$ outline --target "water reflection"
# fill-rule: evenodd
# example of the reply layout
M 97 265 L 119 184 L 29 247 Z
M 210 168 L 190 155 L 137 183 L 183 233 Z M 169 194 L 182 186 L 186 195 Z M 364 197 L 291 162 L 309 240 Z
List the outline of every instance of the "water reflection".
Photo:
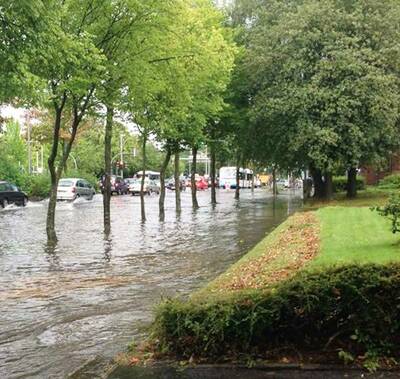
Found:
M 16 208 L 0 211 L 0 355 L 0 377 L 63 377 L 93 355 L 105 354 L 111 357 L 142 333 L 142 325 L 150 320 L 153 305 L 163 296 L 186 295 L 223 271 L 249 248 L 261 239 L 265 232 L 275 226 L 300 205 L 300 199 L 282 195 L 276 202 L 264 192 L 257 190 L 242 193 L 239 203 L 233 199 L 234 192 L 224 191 L 218 193 L 218 203 L 214 208 L 209 203 L 210 192 L 199 192 L 200 209 L 192 211 L 190 191 L 182 194 L 182 209 L 179 218 L 175 211 L 175 200 L 173 191 L 167 194 L 165 206 L 165 220 L 159 223 L 158 196 L 146 197 L 146 223 L 141 223 L 140 197 L 124 196 L 112 197 L 112 232 L 106 237 L 103 232 L 102 198 L 97 195 L 93 202 L 79 201 L 71 204 L 58 204 L 56 222 L 59 240 L 57 246 L 46 246 L 45 224 L 47 203 L 31 204 L 25 209 Z

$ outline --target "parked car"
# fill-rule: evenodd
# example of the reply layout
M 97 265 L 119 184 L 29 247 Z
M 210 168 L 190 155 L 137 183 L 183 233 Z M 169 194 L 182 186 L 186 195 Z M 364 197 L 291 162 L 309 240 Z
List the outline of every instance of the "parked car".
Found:
M 152 193 L 160 194 L 160 185 L 154 180 L 150 180 L 147 178 L 145 178 L 143 192 L 144 190 L 144 193 L 149 195 Z M 130 182 L 129 188 L 129 192 L 133 195 L 140 194 L 141 190 L 141 183 L 142 179 L 134 179 L 134 180 Z
M 149 188 L 152 193 L 154 193 L 159 194 L 161 189 L 160 182 L 157 180 L 150 180 L 149 183 Z
M 62 201 L 73 201 L 78 198 L 84 198 L 88 200 L 92 200 L 94 195 L 95 195 L 95 191 L 91 184 L 85 180 L 80 178 L 62 178 L 59 182 L 57 189 L 57 200 Z
M 12 203 L 18 205 L 24 206 L 28 203 L 28 198 L 27 194 L 22 191 L 15 185 L 6 181 L 0 181 L 0 204 L 2 208 L 5 208 L 7 205 Z
M 135 178 L 126 178 L 125 181 L 128 186 L 128 192 L 129 190 L 129 186 L 135 182 L 135 181 L 139 179 Z
M 168 189 L 173 190 L 175 190 L 175 179 L 173 178 L 167 179 L 165 187 Z M 186 181 L 183 179 L 181 179 L 180 182 L 180 190 L 186 190 Z
M 111 185 L 111 195 L 115 194 L 119 195 L 128 194 L 129 192 L 129 185 L 122 177 L 115 175 L 111 175 L 110 179 Z M 104 191 L 104 186 L 105 176 L 103 176 L 100 183 L 101 192 L 103 193 Z

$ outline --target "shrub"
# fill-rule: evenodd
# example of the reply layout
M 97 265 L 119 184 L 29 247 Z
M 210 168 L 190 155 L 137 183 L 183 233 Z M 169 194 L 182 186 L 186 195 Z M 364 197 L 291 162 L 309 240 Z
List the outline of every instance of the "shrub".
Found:
M 400 189 L 400 174 L 394 174 L 387 176 L 381 180 L 379 182 L 379 187 L 391 189 Z
M 158 308 L 152 328 L 154 340 L 158 349 L 185 358 L 194 356 L 212 359 L 227 355 L 245 354 L 258 355 L 275 349 L 289 346 L 297 350 L 321 351 L 328 347 L 333 351 L 343 350 L 355 356 L 366 354 L 370 356 L 390 356 L 399 352 L 400 344 L 400 264 L 386 265 L 355 265 L 333 268 L 322 271 L 300 271 L 296 276 L 267 292 L 259 291 L 247 294 L 243 293 L 229 299 L 204 302 L 172 300 L 165 301 Z
M 333 178 L 333 191 L 336 192 L 342 192 L 347 191 L 347 177 L 345 176 L 338 176 Z M 361 177 L 357 177 L 356 180 L 356 186 L 357 190 L 361 190 L 365 188 L 365 182 L 363 178 Z
M 388 202 L 385 206 L 381 207 L 372 208 L 372 210 L 375 210 L 381 215 L 388 218 L 391 222 L 391 224 L 392 232 L 395 233 L 400 232 L 400 194 L 395 194 L 390 197 Z
M 47 174 L 42 174 L 40 175 L 31 175 L 25 177 L 24 182 L 21 186 L 23 190 L 27 193 L 29 197 L 34 198 L 42 199 L 48 197 L 50 192 L 51 184 L 50 176 Z

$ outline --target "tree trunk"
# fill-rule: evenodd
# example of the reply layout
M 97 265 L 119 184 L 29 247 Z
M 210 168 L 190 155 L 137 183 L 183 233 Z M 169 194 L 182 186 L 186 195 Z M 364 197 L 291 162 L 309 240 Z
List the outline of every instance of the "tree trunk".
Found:
M 236 170 L 236 181 L 235 196 L 235 200 L 239 200 L 240 196 L 240 158 L 239 155 L 237 159 Z
M 192 158 L 191 177 L 191 185 L 192 205 L 193 209 L 198 209 L 199 207 L 197 199 L 197 189 L 195 176 L 197 169 L 197 154 L 198 148 L 193 146 L 192 150 L 192 154 L 193 160 Z
M 273 196 L 274 196 L 278 195 L 278 191 L 276 177 L 276 169 L 277 168 L 273 167 L 272 172 L 272 188 Z
M 180 156 L 179 151 L 177 151 L 174 156 L 174 169 L 175 189 L 175 196 L 176 208 L 176 212 L 180 213 L 181 211 L 181 206 L 180 179 L 179 175 L 180 173 L 180 169 L 179 165 L 180 161 Z
M 111 158 L 112 150 L 111 144 L 112 142 L 112 136 L 113 122 L 114 110 L 112 106 L 107 106 L 106 122 L 105 131 L 104 154 L 105 172 L 103 186 L 103 211 L 104 233 L 107 235 L 109 235 L 111 231 L 111 213 L 110 209 L 111 189 L 111 164 L 112 156 Z
M 50 154 L 48 160 L 48 166 L 50 174 L 51 180 L 51 188 L 49 202 L 47 212 L 46 226 L 47 240 L 48 244 L 55 245 L 57 242 L 57 236 L 55 230 L 55 211 L 56 207 L 57 195 L 58 180 L 55 165 L 56 158 L 57 158 L 59 142 L 59 134 L 61 126 L 61 119 L 62 113 L 66 100 L 66 96 L 64 96 L 63 100 L 60 106 L 55 106 L 55 120 L 54 125 L 52 146 Z
M 71 129 L 71 136 L 63 154 L 61 161 L 56 170 L 55 167 L 55 161 L 57 157 L 62 112 L 64 108 L 67 98 L 65 91 L 60 104 L 61 105 L 55 104 L 56 118 L 53 133 L 53 142 L 51 152 L 48 161 L 49 170 L 51 175 L 51 189 L 48 207 L 46 225 L 46 231 L 48 239 L 48 244 L 53 245 L 57 243 L 57 238 L 55 230 L 55 213 L 57 198 L 57 189 L 59 180 L 65 167 L 71 151 L 77 133 L 78 127 L 84 115 L 88 108 L 90 100 L 93 94 L 94 87 L 92 87 L 87 94 L 83 102 L 73 101 L 72 112 L 73 115 Z
M 47 214 L 46 226 L 47 240 L 48 244 L 55 245 L 57 242 L 57 236 L 55 230 L 55 214 L 57 198 L 57 194 L 58 180 L 51 174 L 51 187 L 49 200 Z M 51 172 L 50 164 L 49 169 Z
M 325 176 L 325 182 L 324 180 L 325 188 L 325 199 L 327 200 L 331 200 L 333 197 L 333 191 L 332 174 L 330 173 L 325 173 L 324 178 Z
M 303 199 L 309 199 L 311 196 L 312 186 L 312 182 L 309 178 L 307 174 L 307 171 L 304 172 L 304 177 L 302 181 L 303 183 Z
M 165 209 L 164 205 L 165 201 L 165 173 L 171 158 L 171 151 L 169 147 L 167 147 L 167 149 L 165 157 L 162 166 L 160 170 L 160 187 L 159 208 L 159 214 L 160 220 L 164 220 L 165 216 Z
M 357 195 L 357 169 L 354 167 L 353 167 L 348 170 L 347 187 L 347 197 L 350 198 L 355 198 Z
M 314 189 L 314 193 L 313 197 L 317 199 L 324 199 L 325 197 L 325 188 L 326 190 L 325 184 L 322 178 L 322 174 L 320 170 L 314 168 L 310 168 L 310 172 L 313 179 Z
M 142 222 L 146 222 L 145 207 L 144 195 L 145 196 L 144 190 L 145 180 L 146 160 L 146 151 L 147 135 L 143 133 L 142 152 L 142 172 L 141 187 L 140 191 L 141 207 L 141 216 Z
M 255 185 L 254 170 L 253 171 L 251 185 L 251 191 L 254 192 Z
M 212 206 L 217 204 L 216 193 L 216 153 L 215 144 L 216 143 L 212 142 L 211 147 L 211 170 L 210 174 L 211 178 L 211 202 Z

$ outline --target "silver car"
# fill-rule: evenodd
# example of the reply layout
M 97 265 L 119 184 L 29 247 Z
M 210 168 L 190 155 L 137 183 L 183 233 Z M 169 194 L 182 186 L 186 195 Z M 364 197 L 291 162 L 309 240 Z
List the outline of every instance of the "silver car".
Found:
M 152 193 L 160 194 L 160 187 L 155 180 L 150 180 L 147 178 L 145 178 L 144 185 L 144 193 L 149 195 Z M 139 195 L 141 191 L 141 180 L 143 179 L 134 179 L 129 182 L 129 192 L 133 195 L 137 194 Z
M 64 178 L 59 181 L 57 189 L 57 200 L 73 201 L 78 198 L 82 197 L 88 200 L 92 200 L 94 195 L 95 195 L 95 191 L 91 184 L 85 180 L 80 178 Z

